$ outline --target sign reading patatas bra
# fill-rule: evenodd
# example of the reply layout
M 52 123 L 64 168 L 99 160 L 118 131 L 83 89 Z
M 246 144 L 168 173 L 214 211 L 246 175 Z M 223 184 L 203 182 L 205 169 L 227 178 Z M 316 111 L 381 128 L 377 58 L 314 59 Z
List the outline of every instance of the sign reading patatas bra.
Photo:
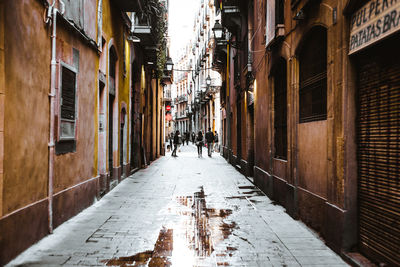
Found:
M 349 54 L 352 54 L 392 34 L 400 29 L 400 0 L 371 0 L 361 8 L 352 16 L 350 28 L 350 39 Z

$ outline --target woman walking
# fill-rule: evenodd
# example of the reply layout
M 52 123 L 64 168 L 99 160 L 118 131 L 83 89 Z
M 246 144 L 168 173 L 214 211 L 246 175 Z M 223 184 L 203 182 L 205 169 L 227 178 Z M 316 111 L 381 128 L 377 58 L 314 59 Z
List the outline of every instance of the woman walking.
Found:
M 198 152 L 198 156 L 199 158 L 202 157 L 202 153 L 203 139 L 203 135 L 201 131 L 199 131 L 197 136 L 196 139 L 196 143 Z

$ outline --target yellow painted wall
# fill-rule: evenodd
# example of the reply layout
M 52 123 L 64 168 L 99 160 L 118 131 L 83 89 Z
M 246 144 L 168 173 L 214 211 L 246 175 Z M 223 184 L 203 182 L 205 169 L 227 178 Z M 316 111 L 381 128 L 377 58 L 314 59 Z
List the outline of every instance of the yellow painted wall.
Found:
M 121 117 L 120 115 L 123 101 L 126 105 L 127 116 L 126 120 L 127 124 L 130 120 L 129 108 L 130 72 L 130 51 L 128 42 L 124 38 L 124 22 L 118 9 L 113 5 L 111 0 L 105 0 L 103 3 L 103 36 L 105 37 L 107 45 L 112 38 L 114 45 L 117 51 L 118 61 L 118 87 L 116 91 L 118 90 L 118 131 L 118 153 L 114 153 L 114 167 L 118 167 L 120 164 L 120 144 L 120 121 Z M 129 155 L 129 150 L 127 146 L 126 150 Z M 129 134 L 127 144 L 129 147 Z M 124 58 L 124 49 L 125 51 L 125 61 Z M 125 74 L 124 71 L 124 62 L 125 64 Z M 108 67 L 108 61 L 107 63 L 107 69 Z

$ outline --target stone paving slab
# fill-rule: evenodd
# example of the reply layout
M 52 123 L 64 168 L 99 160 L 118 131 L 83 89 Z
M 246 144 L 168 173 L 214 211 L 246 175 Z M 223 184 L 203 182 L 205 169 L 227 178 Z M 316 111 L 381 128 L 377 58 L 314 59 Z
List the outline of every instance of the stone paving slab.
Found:
M 198 158 L 194 146 L 190 145 L 182 148 L 176 159 L 168 155 L 159 159 L 146 169 L 141 170 L 123 181 L 109 193 L 93 205 L 57 228 L 52 235 L 46 237 L 23 253 L 6 266 L 186 266 L 348 266 L 345 262 L 331 250 L 310 230 L 302 223 L 294 220 L 286 213 L 284 208 L 277 205 L 231 166 L 220 156 L 214 153 L 213 158 L 208 158 L 205 152 L 203 158 Z

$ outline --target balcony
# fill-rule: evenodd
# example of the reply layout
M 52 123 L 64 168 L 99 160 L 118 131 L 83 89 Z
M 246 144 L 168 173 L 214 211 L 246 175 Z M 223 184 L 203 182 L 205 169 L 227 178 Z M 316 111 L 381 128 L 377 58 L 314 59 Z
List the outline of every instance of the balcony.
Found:
M 176 119 L 183 119 L 187 118 L 187 114 L 186 111 L 182 111 L 184 112 L 177 112 L 175 115 Z
M 240 25 L 241 22 L 240 15 L 241 17 L 239 5 L 240 7 L 240 1 L 238 0 L 224 0 L 223 3 L 223 7 L 221 17 L 222 21 L 222 25 L 226 27 L 231 32 L 236 32 L 236 29 L 241 26 Z
M 178 97 L 178 103 L 183 103 L 188 101 L 188 99 L 187 95 L 182 95 Z
M 134 17 L 133 30 L 133 34 L 138 37 L 141 41 L 142 45 L 147 46 L 155 46 L 155 40 L 153 35 L 152 34 L 152 29 L 150 21 L 146 16 L 136 16 Z
M 163 97 L 164 97 L 164 101 L 168 101 L 170 102 L 172 101 L 171 92 L 172 91 L 169 90 L 165 91 Z

